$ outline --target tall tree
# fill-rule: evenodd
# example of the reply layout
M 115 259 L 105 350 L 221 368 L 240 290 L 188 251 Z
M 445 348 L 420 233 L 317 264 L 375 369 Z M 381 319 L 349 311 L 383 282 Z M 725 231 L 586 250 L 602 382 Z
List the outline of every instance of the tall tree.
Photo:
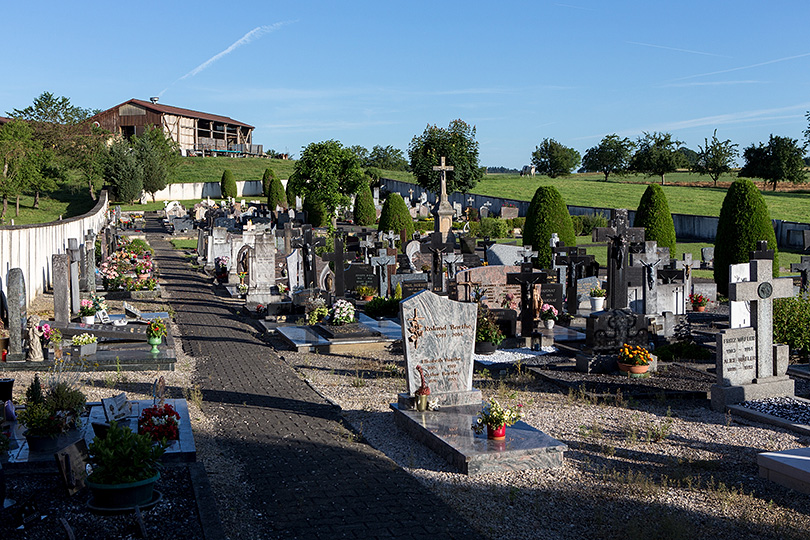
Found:
M 720 176 L 731 172 L 731 168 L 734 163 L 735 158 L 739 155 L 737 148 L 738 144 L 732 144 L 730 140 L 720 141 L 716 136 L 716 130 L 714 130 L 712 140 L 704 139 L 704 145 L 698 147 L 697 159 L 691 167 L 693 172 L 710 176 L 716 186 Z
M 3 207 L 0 217 L 6 217 L 9 197 L 17 197 L 17 215 L 19 211 L 19 197 L 23 191 L 31 182 L 35 182 L 40 174 L 39 161 L 42 150 L 42 144 L 33 137 L 33 131 L 26 121 L 14 120 L 7 123 L 0 128 L 0 164 L 2 168 L 0 172 L 0 193 L 3 199 Z
M 532 154 L 532 163 L 536 168 L 536 172 L 554 178 L 561 176 L 568 176 L 581 163 L 581 157 L 578 151 L 572 148 L 567 147 L 552 139 L 545 138 Z
M 165 188 L 171 171 L 180 161 L 179 150 L 179 145 L 165 134 L 161 128 L 149 125 L 142 135 L 132 138 L 131 144 L 141 164 L 143 173 L 143 189 L 150 194 L 154 203 L 156 192 Z
M 302 195 L 308 200 L 318 200 L 324 204 L 330 218 L 335 218 L 338 207 L 350 204 L 350 195 L 357 192 L 365 180 L 358 158 L 350 149 L 344 147 L 336 139 L 310 144 L 303 150 L 301 157 L 296 163 L 288 182 L 288 189 L 293 193 Z
M 459 119 L 450 122 L 448 129 L 428 125 L 422 135 L 412 138 L 408 151 L 412 171 L 419 185 L 434 193 L 439 193 L 441 181 L 439 172 L 433 170 L 433 166 L 440 166 L 441 157 L 446 157 L 446 165 L 454 166 L 454 170 L 446 173 L 447 193 L 470 191 L 483 177 L 484 169 L 479 166 L 479 158 L 478 143 L 475 139 L 476 128 Z
M 354 224 L 360 226 L 372 226 L 376 221 L 376 210 L 370 186 L 367 182 L 364 182 L 357 194 L 355 198 L 355 204 L 353 214 Z
M 649 241 L 656 241 L 658 246 L 670 248 L 670 257 L 676 257 L 676 235 L 673 220 L 663 188 L 654 183 L 650 183 L 642 196 L 634 218 L 634 227 L 643 227 L 645 231 L 645 239 Z
M 62 96 L 57 97 L 49 92 L 44 92 L 34 100 L 33 104 L 22 109 L 16 109 L 6 113 L 9 117 L 28 121 L 33 128 L 37 138 L 41 140 L 46 148 L 54 149 L 60 154 L 68 151 L 74 138 L 81 132 L 79 124 L 100 111 L 73 106 L 69 98 Z
M 354 154 L 357 158 L 362 168 L 363 167 L 368 167 L 369 153 L 368 149 L 360 145 L 353 145 L 347 149 Z
M 662 186 L 665 182 L 665 174 L 672 172 L 686 165 L 684 155 L 677 150 L 683 143 L 677 140 L 673 140 L 671 133 L 645 132 L 637 141 L 637 150 L 631 162 L 632 170 L 651 176 L 660 176 Z
M 582 160 L 583 166 L 587 171 L 592 172 L 598 171 L 604 174 L 604 181 L 608 181 L 610 175 L 624 176 L 629 172 L 632 153 L 635 145 L 630 139 L 626 138 L 621 139 L 614 133 L 603 138 L 598 145 L 587 150 Z
M 523 245 L 533 247 L 538 253 L 538 263 L 541 268 L 548 268 L 551 264 L 552 254 L 550 244 L 550 240 L 553 233 L 557 233 L 565 245 L 576 245 L 576 240 L 572 220 L 562 196 L 554 186 L 540 186 L 536 191 L 528 208 L 523 233 Z
M 118 201 L 129 203 L 133 202 L 140 194 L 143 189 L 143 169 L 134 152 L 128 142 L 123 140 L 118 140 L 111 145 L 105 165 L 104 174 L 106 181 L 111 185 L 114 198 Z
M 409 167 L 409 163 L 405 158 L 403 151 L 390 145 L 384 147 L 376 144 L 372 149 L 368 157 L 367 162 L 364 166 L 369 167 L 373 167 L 385 170 L 403 171 L 407 171 Z
M 804 183 L 806 179 L 803 157 L 806 147 L 798 145 L 798 140 L 787 137 L 775 136 L 771 134 L 767 147 L 761 143 L 757 146 L 752 144 L 744 150 L 743 155 L 746 162 L 739 172 L 739 177 L 754 178 L 761 178 L 772 185 L 774 192 L 778 182 L 783 181 L 795 183 Z

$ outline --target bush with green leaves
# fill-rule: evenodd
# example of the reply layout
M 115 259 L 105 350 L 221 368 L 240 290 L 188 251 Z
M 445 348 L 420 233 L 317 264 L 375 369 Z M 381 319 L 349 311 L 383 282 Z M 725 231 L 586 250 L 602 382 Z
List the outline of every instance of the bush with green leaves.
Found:
M 360 226 L 370 226 L 375 224 L 376 220 L 376 210 L 370 185 L 365 183 L 361 187 L 355 198 L 355 203 L 353 211 L 353 216 L 354 224 Z
M 791 353 L 797 353 L 806 359 L 810 354 L 810 299 L 806 295 L 802 296 L 776 299 L 773 303 L 773 337 L 775 342 L 789 345 Z
M 414 223 L 411 217 L 408 209 L 401 195 L 397 193 L 392 193 L 388 195 L 382 208 L 378 226 L 378 231 L 393 231 L 398 234 L 402 229 L 406 229 L 406 235 L 409 239 L 414 231 Z
M 150 435 L 135 433 L 126 427 L 119 426 L 117 422 L 112 422 L 104 438 L 96 436 L 89 446 L 90 461 L 93 466 L 93 473 L 88 477 L 90 481 L 101 484 L 120 484 L 137 482 L 151 478 L 157 474 L 161 467 L 160 458 L 164 453 L 167 445 L 163 443 L 155 443 Z
M 364 310 L 367 316 L 374 319 L 382 317 L 389 318 L 394 318 L 398 316 L 399 312 L 399 300 L 394 297 L 389 298 L 376 297 L 366 303 L 364 307 Z
M 580 216 L 582 229 L 581 235 L 590 236 L 595 228 L 600 227 L 608 227 L 608 220 L 606 216 L 600 212 L 595 214 L 587 214 Z
M 237 195 L 237 186 L 233 174 L 230 169 L 225 169 L 221 178 L 220 185 L 222 198 L 230 197 L 235 198 Z
M 285 209 L 288 207 L 288 201 L 284 187 L 281 181 L 269 167 L 265 172 L 264 175 L 269 177 L 267 181 L 268 185 L 265 189 L 268 199 L 268 208 L 273 211 L 278 207 Z M 265 180 L 263 176 L 263 187 L 265 184 Z
M 658 184 L 652 183 L 647 188 L 643 194 L 636 212 L 633 227 L 645 228 L 645 241 L 656 241 L 659 247 L 669 247 L 671 257 L 676 257 L 676 237 L 673 219 L 668 206 L 668 202 L 663 190 Z
M 729 187 L 721 208 L 715 240 L 714 275 L 718 293 L 728 296 L 729 265 L 748 262 L 752 251 L 756 250 L 758 241 L 767 240 L 769 248 L 775 251 L 773 263 L 773 277 L 779 276 L 779 260 L 775 234 L 767 206 L 759 190 L 751 180 L 746 178 L 739 178 Z
M 480 223 L 480 229 L 479 234 L 481 237 L 500 238 L 506 238 L 509 234 L 509 225 L 507 221 L 499 218 L 483 218 Z
M 324 204 L 320 200 L 313 196 L 305 198 L 302 205 L 302 209 L 306 214 L 306 222 L 310 224 L 314 227 L 322 227 L 326 225 L 327 220 L 326 209 Z
M 523 229 L 525 226 L 526 217 L 518 217 L 517 218 L 513 218 L 509 220 L 509 228 L 512 229 Z
M 533 247 L 538 253 L 538 263 L 541 268 L 549 268 L 551 263 L 551 252 L 550 241 L 552 233 L 557 233 L 560 239 L 568 246 L 576 246 L 576 241 L 572 221 L 565 203 L 558 190 L 552 186 L 540 186 L 535 193 L 527 212 L 525 227 L 523 231 L 523 245 Z

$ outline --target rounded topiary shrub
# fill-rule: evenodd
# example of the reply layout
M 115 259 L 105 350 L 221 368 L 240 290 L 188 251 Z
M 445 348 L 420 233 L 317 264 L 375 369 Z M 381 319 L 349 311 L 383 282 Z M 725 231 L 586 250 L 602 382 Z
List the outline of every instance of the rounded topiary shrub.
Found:
M 659 247 L 668 247 L 670 251 L 670 257 L 674 258 L 676 254 L 676 237 L 674 224 L 667 200 L 662 188 L 658 184 L 652 183 L 646 189 L 641 199 L 635 215 L 633 226 L 645 228 L 645 241 L 656 241 Z
M 220 183 L 222 197 L 225 198 L 230 197 L 235 198 L 237 195 L 237 186 L 233 174 L 229 169 L 225 169 L 222 176 Z
M 402 229 L 406 230 L 407 237 L 410 238 L 414 231 L 414 224 L 407 207 L 401 195 L 397 193 L 390 193 L 383 204 L 377 230 L 384 231 L 393 231 L 398 234 Z
M 262 179 L 262 192 L 265 197 L 269 197 L 270 193 L 270 188 L 272 180 L 275 176 L 274 171 L 270 168 L 266 168 L 263 174 Z
M 268 198 L 268 208 L 273 212 L 278 206 L 284 209 L 288 208 L 288 202 L 285 190 L 281 180 L 273 174 L 270 182 Z M 273 172 L 269 169 L 267 170 L 272 172 Z
M 376 210 L 371 189 L 369 184 L 364 182 L 355 198 L 355 203 L 353 211 L 353 216 L 354 224 L 360 226 L 372 226 L 376 221 Z
M 318 199 L 310 196 L 305 198 L 302 205 L 302 209 L 306 214 L 306 222 L 310 224 L 314 227 L 321 227 L 325 226 L 327 219 L 327 215 L 325 205 Z
M 739 178 L 729 187 L 721 208 L 715 241 L 714 268 L 714 278 L 717 285 L 718 292 L 724 295 L 728 295 L 729 265 L 748 262 L 750 257 L 750 252 L 756 250 L 758 241 L 767 240 L 769 248 L 775 250 L 773 265 L 773 276 L 778 276 L 779 269 L 778 254 L 775 235 L 767 206 L 759 190 L 749 178 Z
M 551 252 L 550 241 L 552 233 L 556 232 L 561 240 L 568 246 L 576 246 L 576 241 L 572 221 L 564 201 L 557 189 L 551 186 L 541 186 L 536 191 L 528 209 L 523 234 L 523 246 L 530 245 L 538 252 L 538 263 L 541 268 L 549 268 L 551 264 Z

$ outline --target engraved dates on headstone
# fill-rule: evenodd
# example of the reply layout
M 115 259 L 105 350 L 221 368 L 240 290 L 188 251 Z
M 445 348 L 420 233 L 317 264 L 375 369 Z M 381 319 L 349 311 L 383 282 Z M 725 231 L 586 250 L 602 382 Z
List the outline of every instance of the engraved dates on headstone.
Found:
M 719 357 L 717 363 L 717 383 L 726 386 L 745 384 L 750 384 L 756 376 L 756 331 L 752 328 L 738 328 L 724 331 L 717 335 L 717 351 Z

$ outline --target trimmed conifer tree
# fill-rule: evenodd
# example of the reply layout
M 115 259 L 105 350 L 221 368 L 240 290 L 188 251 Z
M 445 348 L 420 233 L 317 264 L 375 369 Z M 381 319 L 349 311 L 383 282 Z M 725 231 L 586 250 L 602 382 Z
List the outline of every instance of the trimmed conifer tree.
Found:
M 410 238 L 414 231 L 414 224 L 403 198 L 399 193 L 390 193 L 386 199 L 383 205 L 378 225 L 378 230 L 386 232 L 390 230 L 398 234 L 402 229 L 406 230 L 407 237 Z
M 230 197 L 235 198 L 237 195 L 237 186 L 233 174 L 229 169 L 225 169 L 222 176 L 220 184 L 222 197 L 225 198 Z
M 276 177 L 274 171 L 270 168 L 266 168 L 263 174 L 262 179 L 262 187 L 264 196 L 269 197 L 270 193 L 270 188 L 272 179 Z
M 275 210 L 277 206 L 285 209 L 288 208 L 288 201 L 284 187 L 280 179 L 275 176 L 271 170 L 272 177 L 270 181 L 268 200 L 268 207 L 271 211 Z
M 541 186 L 536 191 L 528 209 L 523 234 L 523 246 L 530 246 L 538 252 L 538 263 L 541 268 L 549 268 L 551 264 L 551 252 L 550 241 L 552 233 L 557 233 L 560 239 L 568 246 L 576 246 L 576 241 L 572 221 L 566 205 L 558 190 L 551 186 Z
M 356 195 L 353 213 L 354 224 L 360 226 L 372 226 L 376 221 L 376 211 L 372 193 L 369 184 L 364 182 L 359 191 Z
M 715 241 L 714 270 L 714 278 L 717 285 L 718 292 L 724 295 L 728 295 L 729 265 L 748 262 L 750 258 L 750 252 L 756 250 L 758 241 L 767 240 L 769 248 L 775 251 L 773 263 L 773 277 L 779 276 L 778 253 L 775 234 L 766 203 L 760 191 L 749 178 L 738 178 L 729 188 L 722 204 Z
M 676 257 L 676 237 L 673 219 L 663 190 L 658 184 L 652 183 L 646 189 L 640 201 L 634 220 L 633 227 L 643 227 L 645 231 L 645 241 L 656 241 L 659 247 L 668 247 L 672 258 Z
M 314 227 L 321 227 L 325 225 L 327 220 L 327 215 L 325 206 L 321 201 L 314 197 L 310 196 L 305 198 L 302 204 L 302 209 L 306 214 L 306 222 L 310 224 Z

